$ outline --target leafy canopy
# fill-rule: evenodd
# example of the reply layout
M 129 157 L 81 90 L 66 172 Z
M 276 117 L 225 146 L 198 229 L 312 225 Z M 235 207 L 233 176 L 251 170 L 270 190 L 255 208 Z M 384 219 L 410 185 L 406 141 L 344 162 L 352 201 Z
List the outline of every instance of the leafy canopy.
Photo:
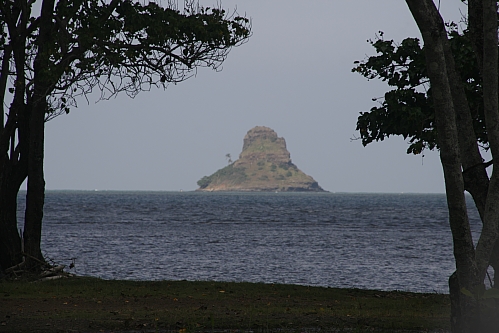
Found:
M 101 94 L 100 98 L 107 99 L 122 91 L 133 97 L 141 91 L 150 89 L 154 86 L 165 86 L 169 83 L 178 83 L 194 75 L 198 67 L 209 67 L 218 69 L 232 47 L 245 42 L 250 35 L 250 23 L 247 18 L 228 14 L 221 8 L 204 8 L 191 1 L 187 1 L 184 10 L 180 11 L 171 1 L 166 9 L 154 2 L 143 4 L 129 0 L 114 0 L 107 2 L 99 0 L 61 0 L 56 2 L 52 15 L 50 40 L 45 40 L 43 49 L 49 60 L 42 73 L 48 81 L 46 95 L 49 102 L 47 119 L 69 111 L 69 106 L 76 106 L 75 96 L 86 96 L 96 88 Z M 32 86 L 35 73 L 34 64 L 40 49 L 40 29 L 43 24 L 41 18 L 31 16 L 31 8 L 27 9 L 25 1 L 3 2 L 0 6 L 0 64 L 5 61 L 9 64 L 10 94 L 19 88 L 19 75 L 27 82 L 22 88 Z M 14 43 L 24 43 L 26 50 L 16 50 Z M 16 23 L 29 14 L 25 27 Z M 24 56 L 24 65 L 20 63 Z
M 407 153 L 419 154 L 425 149 L 431 149 L 438 148 L 433 101 L 431 97 L 432 90 L 427 76 L 424 49 L 417 38 L 406 38 L 398 45 L 392 40 L 384 40 L 383 32 L 379 32 L 375 39 L 369 41 L 376 51 L 377 55 L 369 57 L 363 61 L 356 61 L 352 72 L 357 72 L 368 79 L 380 79 L 386 82 L 392 89 L 385 93 L 384 98 L 372 98 L 380 104 L 373 107 L 368 112 L 360 112 L 357 123 L 357 129 L 360 133 L 360 138 L 364 146 L 375 141 L 381 141 L 393 135 L 399 135 L 410 141 Z M 464 85 L 465 92 L 471 108 L 474 128 L 479 142 L 484 148 L 488 149 L 488 141 L 484 123 L 481 77 L 469 38 L 469 31 L 460 32 L 456 24 L 448 24 L 450 45 L 455 59 L 456 69 L 459 74 Z

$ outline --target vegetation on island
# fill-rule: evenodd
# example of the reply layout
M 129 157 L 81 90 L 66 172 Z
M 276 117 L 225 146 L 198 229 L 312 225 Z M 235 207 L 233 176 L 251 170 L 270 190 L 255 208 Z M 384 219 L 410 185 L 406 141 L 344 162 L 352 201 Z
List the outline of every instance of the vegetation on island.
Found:
M 381 141 L 392 135 L 399 135 L 409 139 L 408 153 L 420 154 L 425 149 L 439 149 L 441 162 L 443 168 L 456 265 L 456 270 L 449 279 L 452 333 L 496 332 L 499 325 L 499 174 L 499 157 L 498 10 L 496 0 L 469 0 L 465 2 L 467 6 L 467 18 L 462 22 L 445 24 L 440 12 L 433 0 L 405 0 L 420 30 L 425 45 L 421 47 L 418 39 L 408 38 L 398 45 L 391 41 L 384 40 L 382 32 L 372 44 L 379 54 L 357 64 L 353 70 L 369 79 L 380 78 L 393 88 L 368 112 L 361 112 L 357 124 L 364 145 L 377 141 Z M 481 218 L 483 226 L 479 239 L 475 243 L 471 234 L 466 205 L 465 190 L 471 194 Z M 482 154 L 483 150 L 489 151 L 493 159 L 486 163 Z M 494 282 L 488 276 L 489 267 L 494 270 Z M 489 175 L 486 169 L 492 165 L 494 170 Z
M 205 176 L 198 181 L 197 183 L 200 188 L 205 188 L 211 184 L 217 183 L 222 179 L 230 178 L 234 184 L 240 184 L 245 181 L 248 177 L 245 172 L 245 168 L 240 168 L 234 167 L 234 164 L 232 163 L 221 169 L 220 169 L 213 174 L 209 176 Z
M 323 191 L 315 180 L 298 169 L 296 165 L 292 163 L 284 139 L 279 137 L 272 129 L 262 126 L 258 126 L 248 131 L 244 139 L 243 149 L 235 163 L 230 158 L 230 154 L 225 155 L 230 161 L 229 165 L 217 171 L 212 175 L 201 178 L 197 183 L 200 191 Z

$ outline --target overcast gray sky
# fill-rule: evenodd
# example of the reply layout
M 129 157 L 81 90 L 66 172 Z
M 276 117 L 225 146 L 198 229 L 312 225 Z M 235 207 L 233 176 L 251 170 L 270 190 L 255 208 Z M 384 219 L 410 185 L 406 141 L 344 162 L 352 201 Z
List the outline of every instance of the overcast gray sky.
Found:
M 301 170 L 315 178 L 324 189 L 333 192 L 444 192 L 443 178 L 437 152 L 426 152 L 424 157 L 405 154 L 407 143 L 400 137 L 363 147 L 360 141 L 353 141 L 358 113 L 373 107 L 372 97 L 382 97 L 387 88 L 383 82 L 367 81 L 359 75 L 350 72 L 354 62 L 374 53 L 367 41 L 382 29 L 386 38 L 398 41 L 410 36 L 420 36 L 404 0 L 318 0 L 308 1 L 286 0 L 226 0 L 221 3 L 224 8 L 235 8 L 252 19 L 253 34 L 248 43 L 232 49 L 220 73 L 205 68 L 199 70 L 197 76 L 177 85 L 170 85 L 165 92 L 161 89 L 143 93 L 132 100 L 123 95 L 113 100 L 87 104 L 81 100 L 79 108 L 49 122 L 46 127 L 45 170 L 47 189 L 120 190 L 195 190 L 199 179 L 227 165 L 225 154 L 230 153 L 234 160 L 241 151 L 246 132 L 254 126 L 268 126 L 285 138 L 292 160 Z M 442 0 L 440 5 L 446 19 L 459 19 L 459 0 Z M 203 6 L 212 6 L 215 0 L 199 0 Z

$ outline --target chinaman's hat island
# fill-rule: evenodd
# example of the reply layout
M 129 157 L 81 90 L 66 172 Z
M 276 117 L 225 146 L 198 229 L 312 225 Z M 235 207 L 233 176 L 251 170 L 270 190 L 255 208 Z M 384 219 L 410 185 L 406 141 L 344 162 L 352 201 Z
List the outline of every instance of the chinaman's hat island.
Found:
M 233 191 L 290 192 L 325 192 L 315 180 L 298 169 L 296 165 L 292 163 L 284 138 L 278 137 L 275 131 L 267 127 L 257 126 L 248 131 L 244 139 L 243 148 L 238 160 L 233 162 L 229 160 L 229 165 L 208 176 L 204 177 L 197 182 L 199 186 L 198 191 Z

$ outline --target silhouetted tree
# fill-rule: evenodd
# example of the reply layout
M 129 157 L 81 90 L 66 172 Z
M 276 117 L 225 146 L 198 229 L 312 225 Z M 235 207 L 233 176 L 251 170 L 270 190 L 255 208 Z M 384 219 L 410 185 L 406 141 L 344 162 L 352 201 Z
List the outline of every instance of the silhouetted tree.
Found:
M 2 102 L 0 108 L 0 264 L 3 270 L 22 262 L 24 255 L 28 268 L 44 260 L 40 247 L 45 185 L 43 171 L 45 122 L 76 107 L 77 97 L 85 98 L 94 90 L 100 91 L 100 99 L 107 99 L 121 92 L 133 97 L 142 91 L 182 81 L 194 75 L 198 67 L 209 67 L 218 69 L 232 47 L 242 44 L 250 35 L 249 19 L 235 15 L 229 15 L 221 8 L 203 8 L 193 1 L 186 1 L 181 11 L 172 0 L 164 7 L 151 1 L 146 4 L 129 0 L 8 0 L 0 2 L 0 94 Z M 21 239 L 17 229 L 17 198 L 20 186 L 27 179 L 27 190 L 24 229 L 24 254 L 21 253 Z
M 468 26 L 461 34 L 456 24 L 445 24 L 433 0 L 405 0 L 423 36 L 424 45 L 422 49 L 417 39 L 407 38 L 398 47 L 391 41 L 382 40 L 382 34 L 373 44 L 379 54 L 359 63 L 354 69 L 369 79 L 380 78 L 387 81 L 394 89 L 386 93 L 380 105 L 359 116 L 357 126 L 364 145 L 381 140 L 391 135 L 401 135 L 405 138 L 410 138 L 409 152 L 419 154 L 426 148 L 438 148 L 443 168 L 456 265 L 456 272 L 448 279 L 451 298 L 451 323 L 453 332 L 491 332 L 497 329 L 499 311 L 494 302 L 486 304 L 485 300 L 496 298 L 499 293 L 499 247 L 498 243 L 499 209 L 499 138 L 497 4 L 496 0 L 468 0 Z M 477 244 L 472 240 L 464 193 L 465 189 L 471 194 L 484 224 Z M 486 291 L 484 281 L 489 265 L 495 269 L 495 287 Z M 491 151 L 493 161 L 485 163 L 481 155 L 480 146 Z M 493 164 L 493 170 L 489 179 L 486 168 Z

